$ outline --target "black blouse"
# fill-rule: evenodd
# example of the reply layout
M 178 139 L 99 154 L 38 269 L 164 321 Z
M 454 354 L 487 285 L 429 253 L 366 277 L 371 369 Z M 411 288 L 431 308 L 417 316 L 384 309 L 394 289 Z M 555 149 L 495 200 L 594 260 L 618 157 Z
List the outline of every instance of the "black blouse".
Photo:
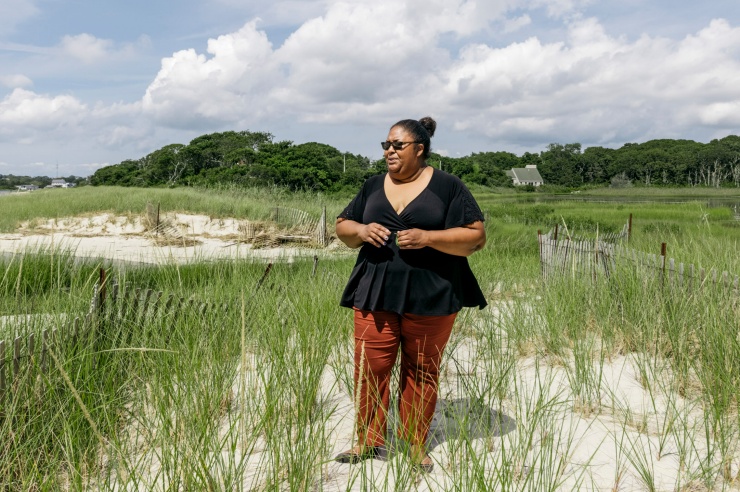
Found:
M 385 175 L 373 176 L 366 181 L 357 195 L 338 217 L 366 224 L 376 222 L 389 229 L 392 233 L 386 245 L 379 248 L 367 243 L 361 247 L 357 260 L 339 305 L 373 311 L 387 311 L 420 315 L 447 315 L 457 312 L 463 307 L 478 306 L 481 310 L 488 304 L 470 268 L 466 257 L 448 254 L 429 247 L 411 250 L 400 250 L 394 239 L 397 231 L 415 228 L 426 230 L 443 230 L 485 220 L 471 193 L 459 178 L 434 168 L 429 185 L 398 214 L 385 195 L 384 184 Z

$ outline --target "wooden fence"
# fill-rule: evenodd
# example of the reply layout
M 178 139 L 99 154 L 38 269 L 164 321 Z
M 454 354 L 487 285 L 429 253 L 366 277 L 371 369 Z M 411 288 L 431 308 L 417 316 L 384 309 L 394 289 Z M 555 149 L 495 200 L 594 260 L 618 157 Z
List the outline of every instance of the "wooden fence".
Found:
M 35 333 L 17 337 L 10 341 L 0 340 L 0 404 L 25 393 L 24 388 L 36 384 L 38 376 L 46 374 L 50 367 L 49 351 L 53 347 L 67 346 L 76 347 L 79 341 L 87 339 L 106 327 L 117 326 L 122 330 L 144 326 L 152 319 L 164 319 L 170 324 L 183 315 L 205 316 L 214 313 L 220 314 L 229 312 L 230 306 L 227 302 L 220 303 L 206 302 L 190 298 L 185 298 L 150 289 L 131 288 L 121 289 L 116 278 L 106 281 L 106 271 L 101 268 L 99 281 L 95 284 L 88 313 L 65 322 L 59 328 L 51 327 Z M 258 283 L 257 290 L 262 285 L 273 267 L 270 262 Z M 314 262 L 315 272 L 317 257 Z
M 652 254 L 638 251 L 623 244 L 607 242 L 600 239 L 574 239 L 567 237 L 556 238 L 552 232 L 545 235 L 538 234 L 542 274 L 545 279 L 563 276 L 585 276 L 595 279 L 600 276 L 609 277 L 619 266 L 630 265 L 646 277 L 658 279 L 663 285 L 673 289 L 700 289 L 710 286 L 722 292 L 729 293 L 736 296 L 740 295 L 740 278 L 728 272 L 702 268 L 689 264 L 680 263 L 666 255 L 666 243 L 661 244 L 661 254 Z
M 328 243 L 327 220 L 326 207 L 323 207 L 322 214 L 318 217 L 312 215 L 305 211 L 297 209 L 284 207 L 276 207 L 271 210 L 270 219 L 280 227 L 285 227 L 287 231 L 275 235 L 274 239 L 278 241 L 296 241 L 313 242 L 325 247 Z M 179 240 L 183 240 L 185 237 L 180 230 L 165 221 L 161 220 L 159 204 L 146 203 L 145 222 L 148 232 L 158 237 Z M 247 220 L 240 225 L 240 230 L 245 239 L 253 239 L 258 235 L 254 225 L 251 221 Z
M 316 217 L 302 210 L 283 207 L 274 207 L 271 218 L 276 224 L 288 227 L 292 232 L 280 235 L 276 238 L 283 240 L 313 241 L 323 246 L 327 245 L 328 241 L 326 207 L 323 207 L 322 213 L 320 217 Z
M 609 254 L 608 248 L 614 245 L 601 240 L 575 239 L 566 236 L 559 239 L 553 234 L 542 235 L 538 233 L 539 250 L 542 276 L 547 279 L 568 274 L 572 276 L 581 276 L 586 275 L 594 277 L 601 275 L 609 276 L 614 267 L 613 260 L 614 256 Z
M 562 275 L 566 273 L 595 276 L 601 274 L 608 276 L 612 266 L 609 252 L 613 250 L 612 246 L 630 239 L 632 231 L 632 214 L 630 214 L 628 220 L 619 232 L 599 234 L 597 238 L 585 238 L 571 235 L 565 226 L 564 228 L 565 234 L 560 231 L 558 224 L 545 235 L 538 231 L 538 242 L 542 274 L 545 279 L 555 275 Z

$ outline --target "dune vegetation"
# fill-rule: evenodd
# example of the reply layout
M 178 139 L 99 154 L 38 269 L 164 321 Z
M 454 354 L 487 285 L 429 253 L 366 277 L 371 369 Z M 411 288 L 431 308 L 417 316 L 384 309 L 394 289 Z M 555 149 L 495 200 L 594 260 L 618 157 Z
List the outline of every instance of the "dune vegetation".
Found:
M 353 421 L 351 316 L 337 302 L 354 260 L 346 255 L 294 262 L 240 260 L 111 267 L 104 259 L 79 261 L 67 250 L 40 250 L 0 255 L 0 340 L 5 340 L 0 385 L 0 484 L 8 490 L 736 490 L 740 474 L 740 293 L 732 281 L 740 272 L 740 223 L 729 206 L 710 206 L 711 195 L 682 197 L 681 203 L 637 202 L 632 188 L 618 202 L 586 201 L 491 191 L 474 192 L 486 216 L 487 247 L 469 259 L 490 305 L 483 310 L 464 310 L 459 317 L 442 368 L 439 402 L 430 440 L 434 472 L 420 475 L 410 466 L 404 442 L 394 438 L 392 418 L 386 455 L 359 465 L 340 465 L 331 458 L 353 442 Z M 148 202 L 167 209 L 223 217 L 265 219 L 275 205 L 295 207 L 317 215 L 324 206 L 334 217 L 351 198 L 271 189 L 221 189 L 87 187 L 1 197 L 0 231 L 10 233 L 26 221 L 99 213 L 142 214 Z M 676 289 L 632 263 L 621 263 L 606 277 L 567 273 L 542 279 L 537 236 L 557 225 L 572 235 L 590 237 L 621 229 L 633 214 L 630 249 L 659 254 L 662 243 L 675 261 L 729 273 L 730 286 L 713 285 L 710 278 Z M 105 301 L 100 295 L 101 268 L 105 277 Z M 28 340 L 32 334 L 37 348 L 31 358 Z M 21 358 L 15 368 L 16 339 Z M 161 293 L 159 308 L 150 302 Z

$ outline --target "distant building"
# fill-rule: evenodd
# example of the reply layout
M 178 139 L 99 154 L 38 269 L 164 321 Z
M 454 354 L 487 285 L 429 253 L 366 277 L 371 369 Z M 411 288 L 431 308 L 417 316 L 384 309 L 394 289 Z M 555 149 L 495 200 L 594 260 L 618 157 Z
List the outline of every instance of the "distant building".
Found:
M 536 165 L 526 165 L 525 168 L 514 168 L 506 172 L 507 176 L 511 177 L 515 186 L 522 185 L 531 185 L 536 187 L 541 186 L 544 182 L 538 170 Z
M 46 187 L 51 188 L 70 188 L 75 186 L 75 183 L 69 183 L 64 180 L 65 179 L 59 178 L 54 178 L 49 186 Z
M 23 191 L 21 192 L 28 191 L 33 191 L 39 189 L 39 187 L 35 185 L 31 184 L 28 184 L 24 185 L 17 185 L 16 187 L 18 191 Z

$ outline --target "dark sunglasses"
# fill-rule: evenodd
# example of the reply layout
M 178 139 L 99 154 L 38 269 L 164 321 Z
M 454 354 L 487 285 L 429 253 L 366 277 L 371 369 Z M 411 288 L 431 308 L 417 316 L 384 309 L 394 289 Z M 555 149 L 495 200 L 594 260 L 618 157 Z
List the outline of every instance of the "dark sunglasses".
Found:
M 382 145 L 383 150 L 387 150 L 392 146 L 394 150 L 401 150 L 407 146 L 408 145 L 414 143 L 421 143 L 416 141 L 411 142 L 389 141 L 383 141 L 385 142 L 381 142 L 381 147 Z

